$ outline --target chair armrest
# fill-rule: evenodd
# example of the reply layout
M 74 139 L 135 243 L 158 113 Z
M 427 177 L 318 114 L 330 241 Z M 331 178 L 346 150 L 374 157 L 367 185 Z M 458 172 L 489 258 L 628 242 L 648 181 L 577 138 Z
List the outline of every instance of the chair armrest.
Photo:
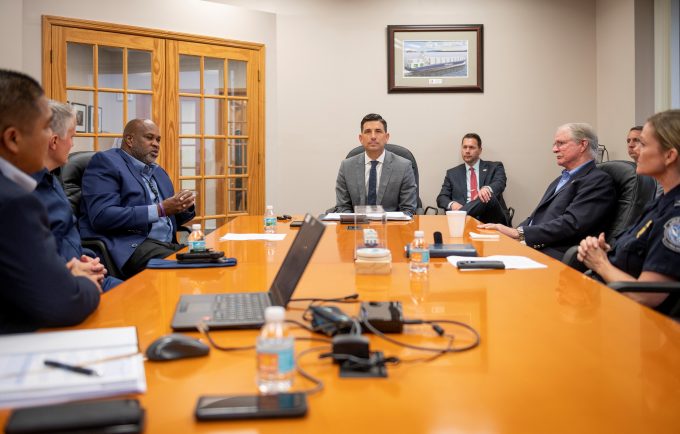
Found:
M 680 293 L 680 282 L 610 282 L 607 286 L 619 292 L 633 292 L 656 293 Z
M 434 213 L 435 215 L 439 214 L 439 209 L 435 207 L 429 206 L 427 206 L 424 210 L 424 214 L 426 214 L 427 215 L 430 210 L 434 210 L 435 211 Z

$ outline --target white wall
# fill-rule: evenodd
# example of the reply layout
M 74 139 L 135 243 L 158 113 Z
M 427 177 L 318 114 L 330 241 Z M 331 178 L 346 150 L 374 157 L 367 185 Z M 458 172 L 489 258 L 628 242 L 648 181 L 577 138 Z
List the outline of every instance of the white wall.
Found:
M 267 45 L 266 196 L 278 212 L 320 211 L 334 204 L 334 185 L 339 163 L 349 149 L 358 144 L 359 120 L 368 112 L 381 113 L 388 121 L 393 143 L 409 146 L 418 159 L 421 176 L 421 196 L 425 205 L 434 203 L 446 169 L 460 163 L 459 141 L 464 132 L 477 131 L 484 140 L 483 158 L 504 161 L 509 178 L 506 201 L 517 210 L 515 223 L 530 213 L 548 184 L 560 172 L 550 151 L 554 130 L 560 124 L 574 120 L 593 123 L 614 157 L 625 158 L 623 136 L 635 118 L 635 75 L 621 70 L 634 71 L 634 0 L 512 0 L 371 0 L 212 0 L 121 0 L 114 2 L 99 0 L 12 0 L 0 10 L 10 23 L 22 4 L 21 32 L 11 31 L 22 50 L 21 69 L 40 78 L 40 15 L 47 14 L 126 24 L 263 43 Z M 386 26 L 390 24 L 466 24 L 484 24 L 484 94 L 387 94 Z M 5 37 L 0 46 L 0 60 L 9 55 L 16 57 L 17 47 Z
M 23 56 L 22 49 L 22 23 L 21 18 L 22 14 L 23 0 L 0 0 L 0 17 L 3 17 L 2 24 L 0 27 L 0 68 L 13 69 L 22 69 L 22 60 Z

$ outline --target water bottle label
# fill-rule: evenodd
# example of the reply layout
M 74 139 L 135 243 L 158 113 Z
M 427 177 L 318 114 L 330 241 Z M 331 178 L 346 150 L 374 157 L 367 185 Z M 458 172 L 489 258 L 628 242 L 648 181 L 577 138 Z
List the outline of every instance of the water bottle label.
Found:
M 202 252 L 206 251 L 206 244 L 205 240 L 198 240 L 194 241 L 189 241 L 188 243 L 190 252 Z
M 294 353 L 292 347 L 278 351 L 266 352 L 258 352 L 257 357 L 259 370 L 261 374 L 271 375 L 286 374 L 290 372 L 294 369 Z
M 429 250 L 425 249 L 412 249 L 410 253 L 411 261 L 414 262 L 425 263 L 429 263 L 430 257 Z
M 275 226 L 277 221 L 276 222 L 276 217 L 265 217 L 264 220 L 264 224 L 266 227 Z

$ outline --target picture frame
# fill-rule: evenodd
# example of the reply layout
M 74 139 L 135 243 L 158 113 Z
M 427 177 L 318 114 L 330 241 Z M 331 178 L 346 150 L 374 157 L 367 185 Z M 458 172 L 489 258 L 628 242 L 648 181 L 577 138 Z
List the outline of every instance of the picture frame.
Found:
M 72 106 L 75 112 L 76 118 L 76 133 L 82 133 L 87 132 L 88 119 L 87 106 L 79 103 L 71 102 L 71 106 Z
M 94 123 L 94 119 L 93 112 L 94 106 L 88 104 L 88 125 L 87 132 L 91 133 L 95 132 Z M 97 116 L 99 126 L 97 130 L 98 134 L 99 133 L 103 132 L 102 125 L 102 107 L 98 107 L 98 118 Z
M 483 25 L 479 24 L 469 25 L 387 25 L 388 61 L 388 93 L 466 92 L 483 92 Z

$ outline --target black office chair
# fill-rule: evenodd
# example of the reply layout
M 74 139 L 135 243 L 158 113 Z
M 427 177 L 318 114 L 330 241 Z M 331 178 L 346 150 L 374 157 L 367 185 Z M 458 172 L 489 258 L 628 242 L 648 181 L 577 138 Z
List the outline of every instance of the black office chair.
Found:
M 673 299 L 663 303 L 658 307 L 655 310 L 680 322 L 680 282 L 612 282 L 607 285 L 618 292 L 645 292 L 649 293 L 668 292 Z
M 60 176 L 63 187 L 67 197 L 71 205 L 74 215 L 79 218 L 81 214 L 80 210 L 82 178 L 85 170 L 95 152 L 93 151 L 81 151 L 70 154 L 67 163 L 62 167 Z M 107 268 L 109 276 L 115 277 L 121 279 L 125 278 L 123 274 L 116 265 L 108 249 L 103 241 L 95 238 L 81 238 L 81 245 L 85 248 L 92 250 L 101 260 L 102 264 Z
M 625 229 L 634 224 L 646 205 L 656 197 L 656 184 L 653 178 L 636 174 L 636 164 L 630 161 L 614 160 L 596 164 L 597 167 L 610 175 L 614 182 L 617 200 L 616 210 L 610 223 L 605 231 L 605 236 L 611 246 Z M 576 258 L 578 246 L 573 246 L 564 253 L 562 262 L 580 271 L 585 271 L 586 267 Z
M 411 151 L 402 146 L 393 144 L 385 144 L 385 150 L 386 150 L 411 161 L 417 189 L 417 201 L 416 214 L 425 214 L 426 211 L 422 209 L 422 202 L 419 193 L 419 175 L 417 163 L 415 158 Z M 363 146 L 357 146 L 348 153 L 345 158 L 349 158 L 364 152 Z M 332 208 L 326 211 L 329 212 L 334 212 L 336 208 Z

